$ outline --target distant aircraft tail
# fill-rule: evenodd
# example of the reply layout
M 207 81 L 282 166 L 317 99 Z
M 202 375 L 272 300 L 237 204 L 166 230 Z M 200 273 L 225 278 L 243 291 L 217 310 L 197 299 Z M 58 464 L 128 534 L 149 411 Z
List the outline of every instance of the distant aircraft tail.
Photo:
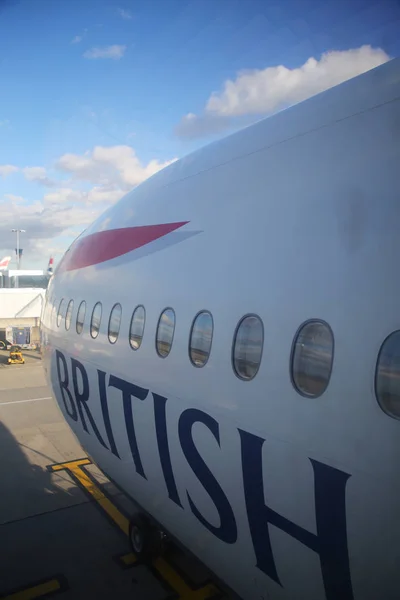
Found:
M 8 266 L 10 261 L 11 261 L 11 256 L 7 256 L 0 260 L 0 271 L 6 270 Z
M 50 257 L 49 264 L 48 262 L 47 275 L 49 276 L 53 275 L 53 265 L 54 261 L 53 257 Z

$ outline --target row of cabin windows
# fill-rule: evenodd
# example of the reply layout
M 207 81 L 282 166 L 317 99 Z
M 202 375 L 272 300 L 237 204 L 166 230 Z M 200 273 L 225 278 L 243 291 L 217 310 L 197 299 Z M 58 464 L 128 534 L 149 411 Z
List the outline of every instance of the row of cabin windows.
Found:
M 323 394 L 329 383 L 333 366 L 334 350 L 334 338 L 332 330 L 326 322 L 319 320 L 311 320 L 304 323 L 299 329 L 294 339 L 291 356 L 291 379 L 296 390 L 301 394 L 308 397 L 317 397 Z M 400 330 L 390 334 L 383 343 L 378 356 L 375 377 L 375 389 L 378 402 L 382 409 L 392 417 L 400 419 Z M 264 328 L 261 319 L 256 315 L 247 315 L 239 321 L 235 331 L 232 348 L 232 363 L 235 373 L 241 380 L 252 380 L 258 372 L 261 362 L 264 338 Z M 203 310 L 195 316 L 191 327 L 189 341 L 189 357 L 194 367 L 205 367 L 211 352 L 214 325 L 211 313 Z M 173 343 L 176 319 L 174 309 L 166 308 L 159 317 L 156 333 L 156 349 L 159 356 L 165 358 L 169 355 Z M 140 305 L 135 308 L 130 323 L 129 342 L 132 350 L 139 350 L 143 339 L 146 317 L 145 307 Z M 122 306 L 118 303 L 112 307 L 108 322 L 108 339 L 112 345 L 118 341 L 122 314 Z M 90 334 L 93 339 L 98 337 L 102 316 L 102 305 L 97 301 L 92 312 L 90 322 Z M 78 334 L 82 332 L 86 315 L 86 302 L 82 301 L 78 307 L 75 327 Z M 70 299 L 65 315 L 65 329 L 70 330 L 74 302 Z M 61 325 L 64 303 L 61 299 L 57 316 L 57 326 Z

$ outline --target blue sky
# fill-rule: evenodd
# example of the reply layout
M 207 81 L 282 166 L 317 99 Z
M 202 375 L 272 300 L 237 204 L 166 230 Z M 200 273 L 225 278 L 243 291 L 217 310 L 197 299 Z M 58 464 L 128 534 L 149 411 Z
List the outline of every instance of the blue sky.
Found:
M 26 227 L 24 266 L 39 267 L 39 261 L 47 262 L 49 252 L 59 256 L 76 234 L 110 204 L 165 163 L 179 157 L 229 131 L 369 68 L 400 54 L 400 4 L 394 0 L 373 1 L 363 0 L 284 0 L 280 2 L 251 0 L 163 0 L 124 2 L 97 0 L 0 0 L 0 201 L 3 217 L 1 226 L 0 258 L 15 246 L 10 227 Z M 302 72 L 303 83 L 286 96 L 274 78 L 274 72 L 266 74 L 265 69 L 282 65 L 287 69 L 287 77 L 313 57 L 319 62 L 323 53 L 333 51 L 340 53 L 328 61 L 327 74 L 320 75 L 317 67 L 312 78 Z M 344 54 L 364 46 L 372 47 L 356 56 Z M 255 90 L 257 101 L 249 100 L 249 90 Z M 241 77 L 242 70 L 251 70 L 251 77 Z M 354 73 L 345 71 L 354 61 Z M 224 88 L 229 79 L 233 85 Z

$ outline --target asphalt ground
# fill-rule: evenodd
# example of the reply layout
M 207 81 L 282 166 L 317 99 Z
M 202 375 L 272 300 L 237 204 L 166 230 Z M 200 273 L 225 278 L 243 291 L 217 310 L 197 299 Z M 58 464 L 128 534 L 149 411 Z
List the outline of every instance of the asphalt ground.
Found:
M 149 565 L 140 564 L 130 550 L 127 535 L 129 517 L 135 510 L 134 504 L 92 464 L 67 425 L 46 384 L 39 354 L 34 351 L 24 352 L 25 365 L 7 365 L 8 351 L 0 352 L 0 539 L 1 547 L 0 574 L 0 599 L 27 600 L 58 594 L 66 599 L 73 598 L 160 600 L 197 600 L 234 597 L 210 578 L 210 574 L 190 556 L 171 544 L 164 555 Z

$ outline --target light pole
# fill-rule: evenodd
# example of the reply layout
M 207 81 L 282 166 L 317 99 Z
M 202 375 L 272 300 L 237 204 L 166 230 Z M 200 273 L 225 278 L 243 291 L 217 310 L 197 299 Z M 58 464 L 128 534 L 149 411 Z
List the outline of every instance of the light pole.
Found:
M 12 229 L 11 231 L 16 233 L 17 235 L 17 246 L 16 250 L 17 254 L 17 270 L 21 269 L 20 268 L 20 261 L 19 242 L 19 234 L 23 232 L 26 232 L 26 230 L 20 229 Z M 18 274 L 15 279 L 15 287 L 18 288 Z

